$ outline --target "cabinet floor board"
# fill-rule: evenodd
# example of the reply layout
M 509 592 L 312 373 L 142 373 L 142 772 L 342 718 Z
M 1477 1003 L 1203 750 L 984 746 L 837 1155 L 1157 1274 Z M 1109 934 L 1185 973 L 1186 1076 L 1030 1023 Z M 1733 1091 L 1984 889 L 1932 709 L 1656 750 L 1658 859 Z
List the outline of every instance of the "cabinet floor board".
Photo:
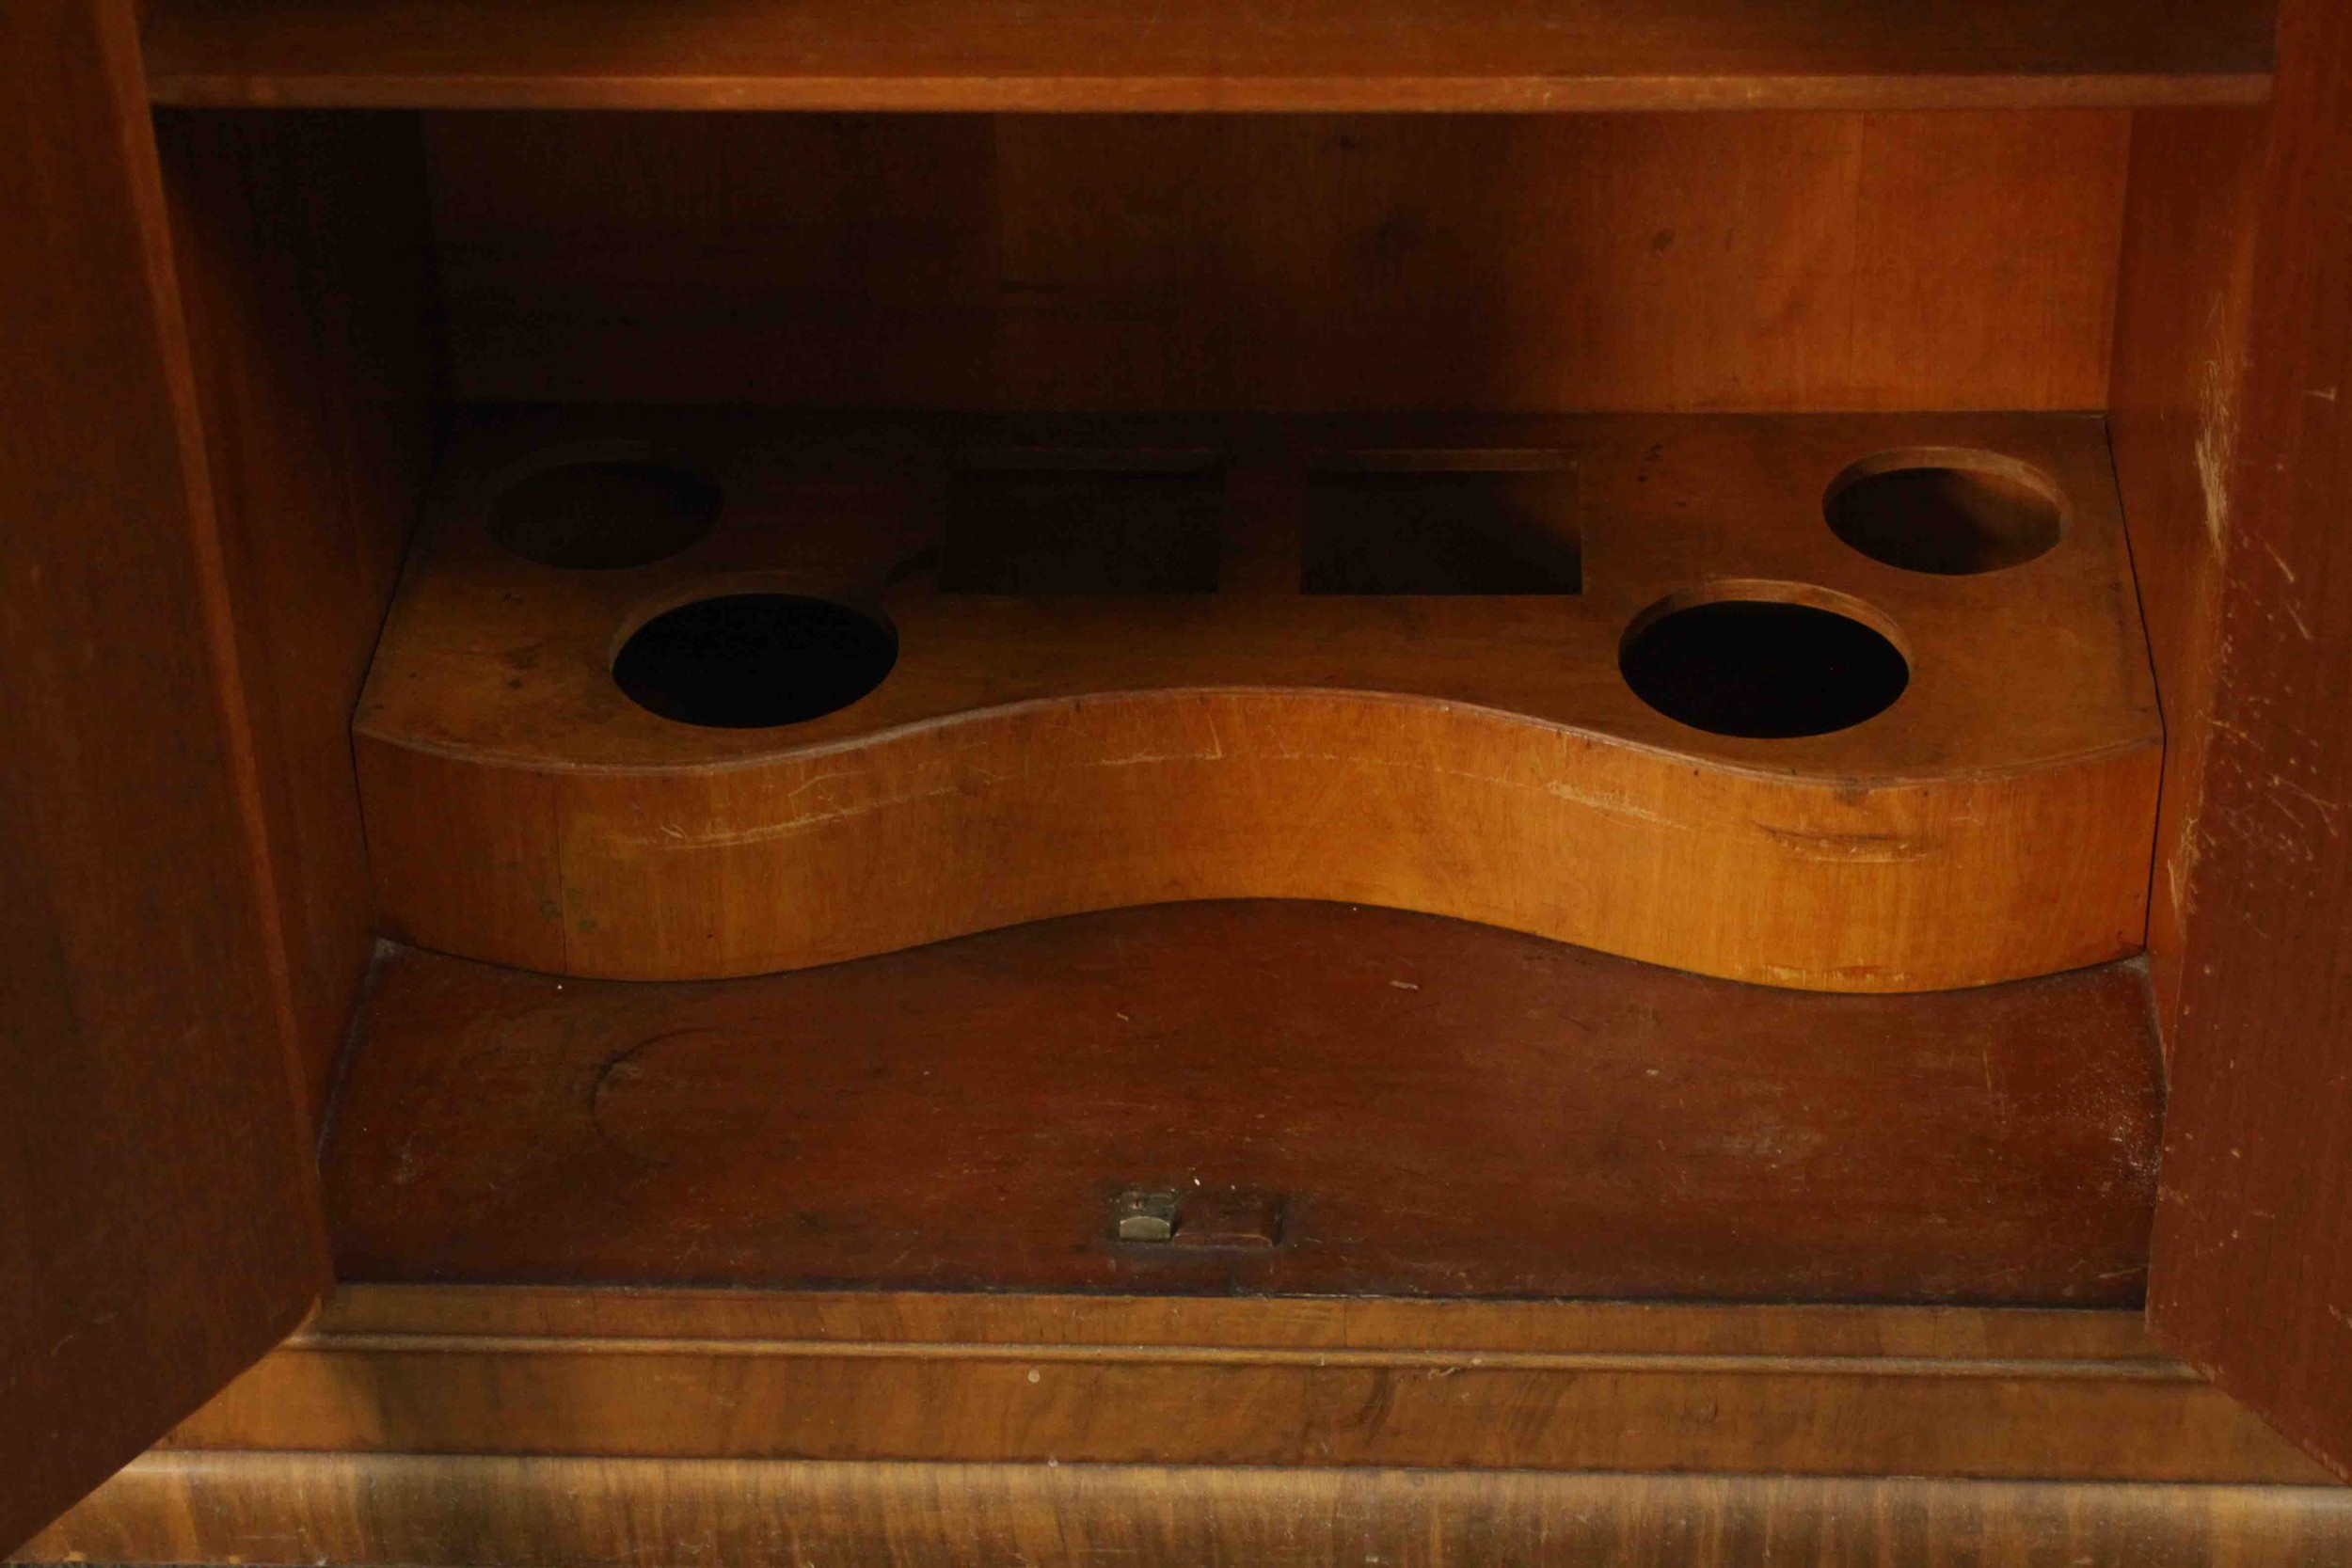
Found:
M 1679 1298 L 2135 1305 L 2140 1296 L 2161 1093 L 2141 966 L 2127 963 L 2010 986 L 1906 997 L 1823 996 L 1706 979 L 1463 922 L 1350 906 L 1248 901 L 1162 906 L 1054 920 L 839 965 L 747 980 L 660 984 L 567 980 L 388 947 L 346 1075 L 324 1162 L 342 1279 L 370 1281 Z M 1171 1194 L 1177 1235 L 1158 1244 L 1114 1237 L 1122 1194 Z

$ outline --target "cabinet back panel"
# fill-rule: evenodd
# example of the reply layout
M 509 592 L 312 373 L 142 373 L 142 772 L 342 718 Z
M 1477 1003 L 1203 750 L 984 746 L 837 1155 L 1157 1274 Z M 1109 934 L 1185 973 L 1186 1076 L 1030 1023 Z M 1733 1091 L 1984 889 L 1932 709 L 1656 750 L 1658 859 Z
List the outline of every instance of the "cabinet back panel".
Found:
M 1470 408 L 1503 411 L 2085 408 L 2104 406 L 2130 123 L 2124 112 L 1619 116 L 1523 118 L 426 115 L 425 131 L 459 395 L 481 400 L 650 400 L 1003 409 L 1277 411 Z

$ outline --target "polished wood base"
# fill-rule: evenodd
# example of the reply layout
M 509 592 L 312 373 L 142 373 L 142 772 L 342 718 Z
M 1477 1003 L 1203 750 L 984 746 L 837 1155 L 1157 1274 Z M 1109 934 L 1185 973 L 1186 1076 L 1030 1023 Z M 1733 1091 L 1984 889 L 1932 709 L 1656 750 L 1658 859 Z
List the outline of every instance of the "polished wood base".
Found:
M 1913 1563 L 2318 1564 L 2352 1555 L 2352 1495 L 2220 1394 L 2154 1351 L 2127 1313 L 864 1294 L 364 1288 L 344 1289 L 313 1324 L 27 1548 L 29 1560 L 490 1565 L 744 1563 L 1365 1562 Z
M 2326 1472 L 2147 1340 L 2134 1313 L 2010 1309 L 1696 1307 L 1379 1301 L 345 1286 L 316 1320 L 173 1433 L 176 1449 L 628 1457 L 1740 1472 L 2116 1481 L 2320 1482 Z
M 1093 1565 L 1109 1560 L 1138 1568 L 1190 1568 L 1204 1563 L 1599 1564 L 1645 1568 L 1756 1568 L 1783 1563 L 1867 1562 L 1891 1568 L 2043 1561 L 2156 1568 L 2300 1568 L 2352 1560 L 2352 1493 L 2311 1487 L 2102 1485 L 1906 1479 L 1014 1465 L 836 1464 L 217 1452 L 155 1454 L 139 1462 L 26 1548 L 25 1561 L 314 1563 L 548 1568 L 591 1561 L 637 1568 L 715 1561 L 758 1568 L 849 1565 Z

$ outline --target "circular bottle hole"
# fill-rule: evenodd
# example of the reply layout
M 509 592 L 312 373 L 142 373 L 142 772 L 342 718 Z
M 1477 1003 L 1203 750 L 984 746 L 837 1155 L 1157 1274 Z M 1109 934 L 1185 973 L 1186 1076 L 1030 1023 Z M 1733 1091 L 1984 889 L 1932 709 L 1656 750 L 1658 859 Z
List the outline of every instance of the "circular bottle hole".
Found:
M 885 623 L 832 601 L 782 594 L 723 594 L 691 602 L 655 616 L 628 638 L 612 664 L 612 678 L 633 702 L 662 718 L 708 728 L 760 728 L 805 721 L 846 707 L 877 688 L 896 664 L 897 635 Z
M 562 464 L 526 476 L 508 488 L 496 502 L 490 528 L 492 538 L 514 554 L 539 564 L 572 569 L 605 570 L 642 566 L 680 552 L 707 535 L 720 512 L 722 496 L 716 485 L 695 474 L 660 463 L 630 459 L 599 459 Z
M 1935 575 L 1973 575 L 2018 565 L 2042 555 L 2059 541 L 2062 512 L 2055 489 L 2030 467 L 1989 453 L 1929 451 L 1885 454 L 1851 467 L 1831 487 L 1823 503 L 1828 525 L 1841 541 L 1872 559 L 1900 569 Z
M 1620 672 L 1635 694 L 1656 710 L 1684 724 L 1718 735 L 1755 738 L 1786 738 L 1826 734 L 1856 725 L 1890 707 L 1908 686 L 1910 666 L 1887 636 L 1858 619 L 1810 604 L 1750 597 L 1663 603 L 1637 619 L 1620 646 Z

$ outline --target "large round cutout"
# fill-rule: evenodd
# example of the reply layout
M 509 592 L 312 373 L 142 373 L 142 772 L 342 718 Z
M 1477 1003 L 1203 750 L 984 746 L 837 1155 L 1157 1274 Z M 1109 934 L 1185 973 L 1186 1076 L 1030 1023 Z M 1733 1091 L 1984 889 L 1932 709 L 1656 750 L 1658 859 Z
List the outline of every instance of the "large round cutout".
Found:
M 1808 603 L 1756 597 L 1725 597 L 1689 602 L 1668 600 L 1638 618 L 1620 645 L 1620 670 L 1631 689 L 1654 709 L 1680 722 L 1718 735 L 1755 738 L 1786 738 L 1826 734 L 1856 725 L 1890 707 L 1908 686 L 1910 667 L 1890 638 L 1859 619 Z
M 1994 453 L 1934 450 L 1883 454 L 1849 468 L 1831 487 L 1823 504 L 1828 524 L 1839 539 L 1867 556 L 1899 569 L 1935 575 L 1972 575 L 2020 565 L 2048 551 L 2061 537 L 2061 510 L 2054 486 L 2029 467 Z
M 612 665 L 613 679 L 633 702 L 662 718 L 707 728 L 761 728 L 806 721 L 850 705 L 878 687 L 896 663 L 896 632 L 879 620 L 829 600 L 766 593 L 723 595 L 690 602 L 652 618 L 626 641 Z
M 680 468 L 643 459 L 602 459 L 561 464 L 528 475 L 508 488 L 496 501 L 489 531 L 495 540 L 513 553 L 539 564 L 571 569 L 606 570 L 642 566 L 681 552 L 707 534 L 721 509 L 721 492 L 707 480 Z

